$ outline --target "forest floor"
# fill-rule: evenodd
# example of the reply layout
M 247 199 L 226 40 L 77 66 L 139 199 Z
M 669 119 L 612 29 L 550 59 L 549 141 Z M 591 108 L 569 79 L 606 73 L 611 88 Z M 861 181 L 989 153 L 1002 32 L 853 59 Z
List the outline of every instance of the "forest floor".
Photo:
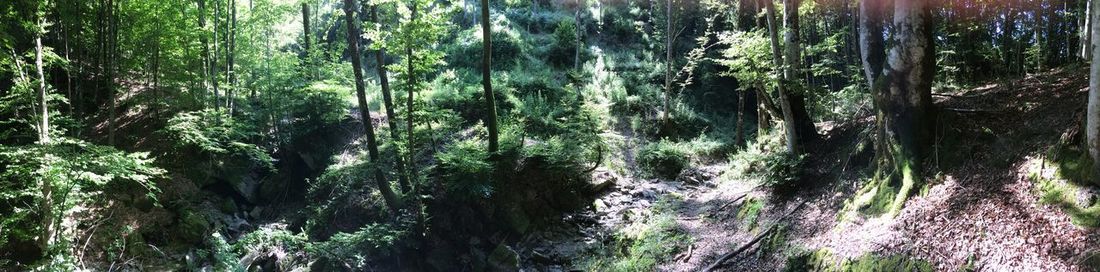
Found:
M 688 237 L 687 247 L 679 246 L 676 254 L 656 267 L 665 271 L 700 271 L 714 263 L 719 257 L 749 242 L 772 224 L 780 224 L 784 236 L 779 242 L 761 243 L 721 264 L 719 271 L 774 271 L 787 265 L 789 255 L 826 249 L 837 262 L 868 256 L 901 256 L 926 262 L 939 272 L 972 269 L 980 271 L 1087 271 L 1100 268 L 1093 261 L 1100 252 L 1100 230 L 1078 226 L 1057 206 L 1040 203 L 1037 182 L 1028 176 L 1038 166 L 1040 174 L 1053 171 L 1044 159 L 1050 149 L 1076 130 L 1082 122 L 1088 82 L 1083 70 L 1057 70 L 960 91 L 941 91 L 935 97 L 940 119 L 929 181 L 921 193 L 909 199 L 897 217 L 846 215 L 845 203 L 851 200 L 867 177 L 867 171 L 848 166 L 855 155 L 847 148 L 865 140 L 871 118 L 858 119 L 825 131 L 822 146 L 811 155 L 811 169 L 798 193 L 784 194 L 760 187 L 751 179 L 727 179 L 723 174 L 730 168 L 727 162 L 716 162 L 693 167 L 675 181 L 634 178 L 629 143 L 623 150 L 628 172 L 620 176 L 605 169 L 594 174 L 597 180 L 612 180 L 616 183 L 594 201 L 591 209 L 563 216 L 563 223 L 532 232 L 517 246 L 525 267 L 538 271 L 562 271 L 579 265 L 597 248 L 615 246 L 615 235 L 652 218 L 653 208 L 664 199 L 672 199 L 676 227 Z M 744 209 L 759 209 L 760 215 L 746 221 Z M 627 143 L 635 141 L 628 135 L 623 136 Z

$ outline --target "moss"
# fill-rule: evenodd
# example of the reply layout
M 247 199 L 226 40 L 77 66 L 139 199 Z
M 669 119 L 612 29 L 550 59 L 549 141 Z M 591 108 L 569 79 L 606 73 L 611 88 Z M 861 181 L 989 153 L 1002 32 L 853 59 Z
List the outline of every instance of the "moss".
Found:
M 861 272 L 884 271 L 935 271 L 930 263 L 920 259 L 916 259 L 901 255 L 882 256 L 873 254 L 864 255 L 854 259 L 842 259 L 838 257 L 828 248 L 809 252 L 805 252 L 788 257 L 787 264 L 783 271 L 817 271 L 840 272 Z
M 649 219 L 639 220 L 627 227 L 615 233 L 614 242 L 605 248 L 598 249 L 596 254 L 582 262 L 583 270 L 598 271 L 654 271 L 659 263 L 666 262 L 675 254 L 691 243 L 690 237 L 686 235 L 675 220 L 675 211 L 682 201 L 673 196 L 662 198 L 650 210 L 654 213 Z
M 1089 206 L 1085 203 L 1078 203 L 1077 199 L 1078 191 L 1083 189 L 1081 185 L 1076 184 L 1063 174 L 1074 174 L 1064 172 L 1064 164 L 1058 164 L 1057 171 L 1052 172 L 1046 168 L 1049 162 L 1042 159 L 1033 159 L 1028 162 L 1028 176 L 1031 181 L 1036 183 L 1034 187 L 1040 203 L 1057 206 L 1071 218 L 1071 222 L 1077 225 L 1091 228 L 1100 227 L 1100 201 Z
M 927 190 L 920 174 L 919 170 L 912 161 L 901 155 L 900 146 L 894 145 L 890 150 L 897 155 L 893 156 L 892 163 L 884 164 L 893 167 L 885 169 L 878 169 L 874 178 L 857 192 L 856 196 L 844 209 L 849 211 L 840 213 L 846 216 L 851 212 L 856 211 L 870 215 L 887 215 L 891 217 L 897 215 L 904 206 L 904 204 L 918 187 L 923 191 Z
M 764 204 L 762 200 L 755 198 L 748 198 L 744 203 L 739 209 L 737 215 L 738 220 L 742 221 L 745 225 L 747 229 L 752 229 L 756 227 L 759 216 L 763 208 Z

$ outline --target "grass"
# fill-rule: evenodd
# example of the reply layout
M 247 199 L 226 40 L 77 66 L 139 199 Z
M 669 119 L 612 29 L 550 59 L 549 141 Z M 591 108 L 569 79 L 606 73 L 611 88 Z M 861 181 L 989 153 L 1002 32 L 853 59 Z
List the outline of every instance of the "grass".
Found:
M 1078 191 L 1083 189 L 1081 185 L 1072 181 L 1074 179 L 1066 177 L 1075 175 L 1072 166 L 1084 164 L 1079 162 L 1069 161 L 1063 161 L 1059 163 L 1054 163 L 1038 158 L 1028 160 L 1028 178 L 1035 183 L 1034 187 L 1040 203 L 1057 206 L 1071 218 L 1071 222 L 1080 226 L 1093 228 L 1100 227 L 1100 202 L 1087 206 L 1077 202 Z M 1047 168 L 1052 165 L 1056 165 L 1057 169 Z
M 745 229 L 752 229 L 758 226 L 758 220 L 764 206 L 764 202 L 757 198 L 748 198 L 744 203 L 739 209 L 737 213 L 737 218 L 744 223 L 746 227 Z
M 614 234 L 614 242 L 598 250 L 596 254 L 582 264 L 585 271 L 654 271 L 659 264 L 668 260 L 676 253 L 690 244 L 691 238 L 681 230 L 675 219 L 675 210 L 683 201 L 673 196 L 661 198 L 651 209 L 652 215 L 647 219 L 639 220 Z

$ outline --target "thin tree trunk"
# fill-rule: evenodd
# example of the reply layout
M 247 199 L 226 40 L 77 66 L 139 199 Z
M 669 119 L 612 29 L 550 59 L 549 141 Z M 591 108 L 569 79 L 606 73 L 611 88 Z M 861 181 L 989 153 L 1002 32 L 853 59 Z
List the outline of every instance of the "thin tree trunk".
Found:
M 372 120 L 369 107 L 366 100 L 359 44 L 359 33 L 356 26 L 355 13 L 358 10 L 355 8 L 356 0 L 344 0 L 345 17 L 347 28 L 347 37 L 355 78 L 356 92 L 360 113 L 367 139 L 368 153 L 370 161 L 370 165 L 375 175 L 375 180 L 384 200 L 390 208 L 396 212 L 404 205 L 394 192 L 388 180 L 385 179 L 379 164 L 379 153 Z
M 672 4 L 672 0 L 666 0 L 666 35 L 665 82 L 664 99 L 663 103 L 664 109 L 662 118 L 666 125 L 670 122 L 669 116 L 671 109 L 672 81 L 672 59 L 674 40 L 674 35 L 672 27 L 673 18 Z
M 226 69 L 226 81 L 227 79 L 226 97 L 227 109 L 231 117 L 234 113 L 234 97 L 236 90 L 236 79 L 234 71 L 235 50 L 237 22 L 236 11 L 236 0 L 229 0 L 228 8 L 227 12 L 230 17 L 230 22 L 227 22 L 226 37 L 226 56 L 227 60 Z
M 791 105 L 787 87 L 788 77 L 791 73 L 785 68 L 781 73 L 780 80 L 780 84 L 778 84 L 779 106 L 782 111 L 782 114 L 786 138 L 786 144 L 789 152 L 793 154 L 800 154 L 798 134 L 793 111 Z M 766 9 L 769 32 L 773 56 L 773 63 L 777 69 L 782 69 L 786 57 L 780 51 L 778 36 L 778 27 L 775 17 L 775 6 L 773 0 L 764 0 Z
M 414 102 L 414 96 L 417 86 L 417 78 L 414 66 L 413 44 L 407 42 L 406 47 L 407 81 L 406 118 L 406 150 L 408 154 L 408 160 L 410 167 L 410 184 L 415 173 L 415 169 L 412 169 L 415 164 L 414 133 L 414 115 L 415 111 Z M 411 7 L 411 15 L 410 19 L 413 23 L 417 21 L 417 7 L 415 1 Z
M 42 37 L 43 33 L 39 32 L 35 37 L 36 51 L 36 60 L 35 62 L 39 86 L 38 91 L 39 113 L 38 134 L 39 132 L 39 144 L 46 145 L 50 144 L 49 123 L 49 116 L 46 83 L 43 60 L 44 50 L 42 43 Z M 45 15 L 38 21 L 38 31 L 44 31 L 46 24 Z
M 309 7 L 306 3 L 302 3 L 301 6 L 302 11 L 303 29 L 303 38 L 304 42 L 303 44 L 304 52 L 302 61 L 305 73 L 306 80 L 312 80 L 312 76 L 313 72 L 312 70 L 310 53 L 311 43 L 310 38 L 311 34 L 310 21 L 310 11 Z
M 114 146 L 115 142 L 115 138 L 117 127 L 117 95 L 118 89 L 115 83 L 115 72 L 118 66 L 118 57 L 117 52 L 118 44 L 118 22 L 117 3 L 109 0 L 109 11 L 108 18 L 110 31 L 107 33 L 109 34 L 107 66 L 107 76 L 110 101 L 109 112 L 108 145 Z
M 490 154 L 496 154 L 499 146 L 498 139 L 498 131 L 497 116 L 495 104 L 495 96 L 492 88 L 491 75 L 491 64 L 492 60 L 491 55 L 492 51 L 491 48 L 492 44 L 491 33 L 491 22 L 489 22 L 489 7 L 488 0 L 480 0 L 481 6 L 481 21 L 483 38 L 482 75 L 482 82 L 486 104 L 487 114 L 485 122 L 488 128 L 488 150 Z M 580 43 L 578 35 L 578 44 Z
M 391 139 L 394 143 L 399 143 L 400 139 L 397 122 L 397 117 L 395 112 L 392 94 L 388 78 L 387 69 L 385 59 L 385 48 L 380 48 L 375 51 L 375 56 L 378 66 L 377 70 L 384 102 Z M 399 185 L 402 191 L 407 193 L 410 189 L 409 178 L 409 174 L 406 169 L 405 163 L 403 158 L 400 154 L 395 158 L 396 169 L 399 174 Z M 381 23 L 378 17 L 378 7 L 376 5 L 371 7 L 371 20 L 377 23 Z
M 218 61 L 220 52 L 219 49 L 219 42 L 220 42 L 218 34 L 219 30 L 219 24 L 218 22 L 220 10 L 218 0 L 214 0 L 214 13 L 212 17 L 213 25 L 213 56 L 210 61 L 211 73 L 211 78 L 213 90 L 213 103 L 215 111 L 219 111 L 221 102 L 220 103 L 219 90 L 219 76 Z

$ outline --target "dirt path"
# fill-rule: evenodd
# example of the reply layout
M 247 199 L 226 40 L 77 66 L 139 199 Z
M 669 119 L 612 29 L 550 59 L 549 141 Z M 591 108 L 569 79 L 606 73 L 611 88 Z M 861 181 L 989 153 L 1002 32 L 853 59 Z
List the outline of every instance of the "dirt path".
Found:
M 1035 183 L 1028 178 L 1029 170 L 1064 133 L 1078 125 L 1087 92 L 1087 83 L 1081 71 L 1054 71 L 999 85 L 990 85 L 950 95 L 937 96 L 937 106 L 949 109 L 941 117 L 944 133 L 937 138 L 937 146 L 952 150 L 935 150 L 934 161 L 943 175 L 931 178 L 931 185 L 926 193 L 911 198 L 896 218 L 858 216 L 838 221 L 845 201 L 852 197 L 860 184 L 858 173 L 845 165 L 843 172 L 836 167 L 838 154 L 818 155 L 818 175 L 811 175 L 810 186 L 791 196 L 780 196 L 744 180 L 719 182 L 717 177 L 730 167 L 723 163 L 699 166 L 698 184 L 688 184 L 678 181 L 643 180 L 616 176 L 616 186 L 594 201 L 593 209 L 566 217 L 567 223 L 532 234 L 518 247 L 527 250 L 525 262 L 543 265 L 541 270 L 556 271 L 570 268 L 560 265 L 586 257 L 587 251 L 612 241 L 612 233 L 644 215 L 662 194 L 679 194 L 683 202 L 676 211 L 678 225 L 693 241 L 687 249 L 657 267 L 663 271 L 699 271 L 712 263 L 715 259 L 752 239 L 765 226 L 770 225 L 801 201 L 808 202 L 785 225 L 787 242 L 782 249 L 764 251 L 758 246 L 721 266 L 726 271 L 775 271 L 786 264 L 785 251 L 828 249 L 835 258 L 853 259 L 872 254 L 879 256 L 899 255 L 928 262 L 938 271 L 956 271 L 967 266 L 980 271 L 1093 271 L 1084 258 L 1100 253 L 1100 231 L 1073 225 L 1067 215 L 1057 207 L 1039 203 Z M 753 198 L 763 200 L 765 204 L 756 225 L 748 225 L 735 216 L 744 201 Z M 825 146 L 852 146 L 859 140 L 852 132 L 870 124 L 865 120 L 828 136 Z

